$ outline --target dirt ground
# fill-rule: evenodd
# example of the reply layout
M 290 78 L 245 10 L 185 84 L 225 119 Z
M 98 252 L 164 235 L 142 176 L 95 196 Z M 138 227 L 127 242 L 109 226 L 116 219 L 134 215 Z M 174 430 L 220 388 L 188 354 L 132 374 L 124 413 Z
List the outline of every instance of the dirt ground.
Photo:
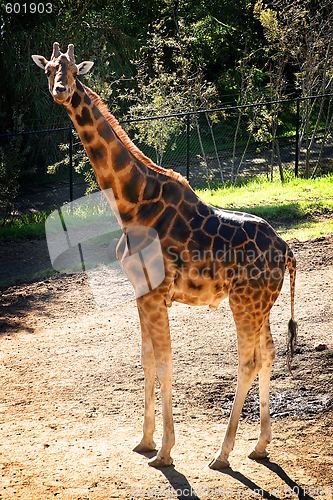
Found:
M 140 439 L 143 413 L 143 372 L 140 365 L 140 339 L 138 315 L 133 301 L 108 309 L 97 310 L 86 274 L 48 277 L 28 284 L 1 288 L 0 351 L 0 498 L 88 500 L 159 498 L 223 498 L 318 499 L 333 500 L 333 314 L 332 307 L 333 285 L 333 237 L 302 243 L 291 241 L 298 263 L 296 314 L 299 325 L 298 349 L 293 366 L 295 381 L 286 369 L 286 328 L 290 315 L 289 276 L 285 281 L 282 292 L 272 311 L 271 322 L 277 353 L 273 367 L 271 385 L 271 405 L 273 440 L 269 447 L 271 458 L 258 463 L 247 458 L 258 434 L 259 415 L 257 382 L 252 389 L 245 403 L 234 450 L 230 456 L 231 468 L 220 472 L 209 470 L 208 463 L 217 450 L 225 429 L 236 385 L 237 355 L 235 327 L 226 301 L 213 313 L 206 308 L 194 308 L 175 303 L 169 311 L 173 348 L 174 372 L 173 394 L 176 438 L 173 467 L 158 470 L 148 467 L 147 460 L 153 454 L 140 455 L 131 450 Z M 4 280 L 9 273 L 25 271 L 24 261 L 39 260 L 39 270 L 47 267 L 45 248 L 37 240 L 13 245 L 3 243 L 0 248 L 1 273 Z M 157 420 L 156 441 L 160 445 L 162 425 L 159 393 L 157 388 Z M 327 345 L 325 350 L 317 351 L 313 347 L 319 341 Z

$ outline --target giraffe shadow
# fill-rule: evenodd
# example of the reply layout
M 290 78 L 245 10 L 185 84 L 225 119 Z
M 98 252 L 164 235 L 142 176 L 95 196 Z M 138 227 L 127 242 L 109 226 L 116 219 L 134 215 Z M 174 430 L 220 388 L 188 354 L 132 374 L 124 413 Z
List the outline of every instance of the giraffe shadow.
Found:
M 159 493 L 163 493 L 163 497 L 168 498 L 168 493 L 170 493 L 170 497 L 174 499 L 174 494 L 176 494 L 178 500 L 184 500 L 188 499 L 195 500 L 200 500 L 198 496 L 196 495 L 193 487 L 191 486 L 186 477 L 175 469 L 174 465 L 164 468 L 159 468 L 159 470 L 165 477 L 168 481 L 170 485 L 169 492 L 167 487 L 164 491 Z M 150 452 L 139 452 L 140 455 L 144 456 L 149 459 L 153 458 L 157 453 L 155 449 L 154 451 Z
M 278 487 L 274 488 L 268 492 L 256 484 L 241 473 L 230 468 L 218 471 L 222 474 L 228 475 L 241 483 L 254 492 L 257 497 L 268 498 L 271 500 L 279 500 L 281 494 L 284 499 L 286 491 L 284 487 L 279 489 Z M 302 500 L 316 500 L 307 494 L 301 486 L 297 485 L 278 464 L 271 462 L 268 458 L 257 462 L 274 472 L 286 485 L 288 493 L 289 495 L 294 494 L 298 495 L 298 498 Z M 274 495 L 279 495 L 278 497 Z
M 241 483 L 245 486 L 250 490 L 254 492 L 256 498 L 267 498 L 271 500 L 279 500 L 279 498 L 275 496 L 273 492 L 271 491 L 268 492 L 259 486 L 240 472 L 236 471 L 230 467 L 228 468 L 217 471 L 222 474 L 227 475 Z
M 301 486 L 297 485 L 297 483 L 291 479 L 283 469 L 277 464 L 268 460 L 264 460 L 266 461 L 262 461 L 262 466 L 263 465 L 270 470 L 276 474 L 291 490 L 297 494 L 299 499 L 306 500 L 314 500 L 314 498 L 307 494 Z
M 159 469 L 168 481 L 173 491 L 176 495 L 178 500 L 192 499 L 193 500 L 201 500 L 196 494 L 194 487 L 192 487 L 185 475 L 177 471 L 173 465 L 169 467 Z M 272 500 L 280 500 L 280 494 L 285 495 L 285 488 L 274 488 L 267 491 L 259 486 L 250 479 L 240 472 L 230 468 L 215 471 L 221 474 L 227 475 L 236 480 L 245 486 L 255 494 L 256 498 L 262 497 Z M 288 488 L 288 494 L 296 494 L 300 500 L 316 500 L 306 493 L 303 488 L 290 478 L 286 472 L 278 464 L 271 462 L 268 458 L 257 462 L 274 473 L 285 483 Z M 139 453 L 147 458 L 151 458 L 156 455 L 156 451 L 146 453 Z
M 189 499 L 196 500 L 200 500 L 196 494 L 193 487 L 190 484 L 186 476 L 176 470 L 173 465 L 170 467 L 160 469 L 161 473 L 165 476 L 174 492 L 178 500 L 184 500 Z

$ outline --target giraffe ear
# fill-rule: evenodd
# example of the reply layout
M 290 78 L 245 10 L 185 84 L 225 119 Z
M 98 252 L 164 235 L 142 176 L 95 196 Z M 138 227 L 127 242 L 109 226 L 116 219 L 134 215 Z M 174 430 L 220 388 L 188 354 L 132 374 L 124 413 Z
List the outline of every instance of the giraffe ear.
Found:
M 78 74 L 81 75 L 87 74 L 93 66 L 94 64 L 94 62 L 86 61 L 83 62 L 77 65 L 78 70 Z
M 37 55 L 33 55 L 31 56 L 36 65 L 40 67 L 41 69 L 45 69 L 45 67 L 48 63 L 48 61 L 42 56 Z

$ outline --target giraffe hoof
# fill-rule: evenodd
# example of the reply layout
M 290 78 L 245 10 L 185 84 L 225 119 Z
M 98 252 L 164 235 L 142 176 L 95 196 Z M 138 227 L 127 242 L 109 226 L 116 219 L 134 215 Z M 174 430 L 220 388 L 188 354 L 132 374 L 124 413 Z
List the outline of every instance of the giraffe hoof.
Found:
M 255 449 L 254 448 L 248 456 L 250 459 L 255 460 L 259 460 L 264 459 L 268 457 L 269 457 L 269 453 L 266 450 L 263 452 L 258 451 Z
M 166 458 L 158 455 L 157 456 L 149 460 L 148 463 L 149 466 L 157 468 L 168 467 L 172 465 L 173 463 L 173 459 L 170 457 Z
M 147 453 L 155 450 L 156 449 L 156 445 L 154 441 L 150 442 L 152 443 L 145 444 L 141 442 L 136 446 L 133 449 L 134 452 L 141 453 Z
M 214 458 L 209 464 L 209 468 L 213 470 L 219 470 L 228 468 L 230 465 L 229 461 L 226 459 L 222 459 Z

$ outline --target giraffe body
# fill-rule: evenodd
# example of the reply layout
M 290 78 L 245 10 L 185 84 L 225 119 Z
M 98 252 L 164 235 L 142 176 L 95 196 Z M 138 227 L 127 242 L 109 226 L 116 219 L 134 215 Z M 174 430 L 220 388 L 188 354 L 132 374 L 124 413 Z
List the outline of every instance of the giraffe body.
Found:
M 291 294 L 291 318 L 289 326 L 291 355 L 296 333 L 294 318 L 294 294 L 296 270 L 295 258 L 288 246 L 263 219 L 244 213 L 216 209 L 200 200 L 186 181 L 178 174 L 157 166 L 135 146 L 96 94 L 77 79 L 77 74 L 85 74 L 93 65 L 88 61 L 76 66 L 74 59 L 74 47 L 70 44 L 66 54 L 60 53 L 59 46 L 56 42 L 50 62 L 41 56 L 32 56 L 36 64 L 44 69 L 48 77 L 50 91 L 55 101 L 65 106 L 84 145 L 101 188 L 106 193 L 111 187 L 117 207 L 115 212 L 123 229 L 123 235 L 117 246 L 117 256 L 125 271 L 124 264 L 126 257 L 139 250 L 142 243 L 139 238 L 136 248 L 129 244 L 128 233 L 132 228 L 145 226 L 157 231 L 163 254 L 165 277 L 161 284 L 136 300 L 141 326 L 142 344 L 141 359 L 145 377 L 145 409 L 142 440 L 135 450 L 141 452 L 155 450 L 153 435 L 155 428 L 154 383 L 156 374 L 161 388 L 163 423 L 162 447 L 149 464 L 157 467 L 170 465 L 172 461 L 170 453 L 175 442 L 171 399 L 172 366 L 171 343 L 167 309 L 174 301 L 196 306 L 208 306 L 214 311 L 223 299 L 228 298 L 236 325 L 238 348 L 238 382 L 234 403 L 223 442 L 210 467 L 216 469 L 229 466 L 228 457 L 233 448 L 240 414 L 247 393 L 255 377 L 259 374 L 261 427 L 258 441 L 249 456 L 256 459 L 267 457 L 266 447 L 272 438 L 269 414 L 269 379 L 275 352 L 269 324 L 270 311 L 281 290 L 286 266 L 290 271 Z

